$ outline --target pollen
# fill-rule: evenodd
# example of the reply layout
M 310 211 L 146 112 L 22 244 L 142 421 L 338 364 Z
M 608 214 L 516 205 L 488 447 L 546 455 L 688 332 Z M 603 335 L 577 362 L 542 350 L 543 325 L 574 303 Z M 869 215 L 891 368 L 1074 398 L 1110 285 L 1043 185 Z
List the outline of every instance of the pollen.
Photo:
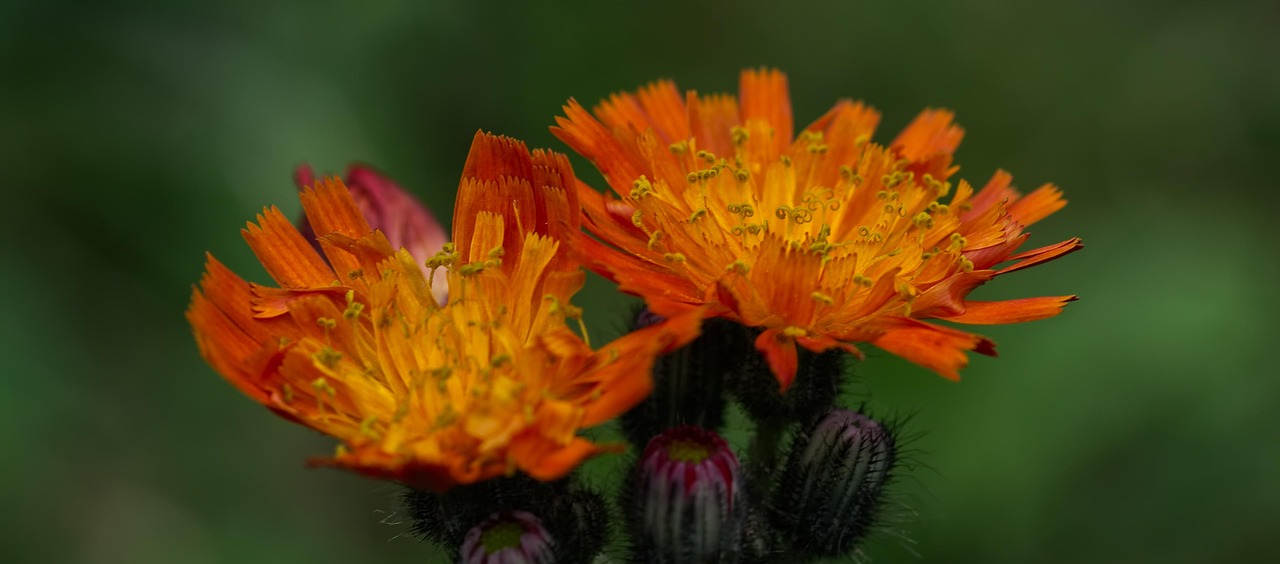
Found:
M 742 275 L 749 273 L 750 267 L 746 262 L 741 259 L 738 259 L 726 266 L 725 271 L 735 273 Z

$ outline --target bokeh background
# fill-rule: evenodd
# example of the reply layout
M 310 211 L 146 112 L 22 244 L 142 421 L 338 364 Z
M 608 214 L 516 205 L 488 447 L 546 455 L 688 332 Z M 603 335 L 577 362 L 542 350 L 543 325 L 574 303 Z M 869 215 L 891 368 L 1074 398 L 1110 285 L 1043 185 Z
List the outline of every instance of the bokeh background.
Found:
M 1064 188 L 1072 204 L 1034 229 L 1033 245 L 1081 235 L 1087 250 L 982 288 L 981 298 L 1077 293 L 1082 298 L 1055 320 L 986 330 L 1002 346 L 1000 359 L 976 358 L 958 385 L 884 354 L 874 354 L 859 369 L 874 409 L 915 413 L 919 467 L 898 490 L 916 516 L 895 525 L 909 542 L 885 536 L 867 546 L 877 562 L 1264 562 L 1280 550 L 1280 382 L 1275 365 L 1278 261 L 1276 158 L 1280 145 L 1279 4 L 1264 1 L 892 2 L 598 2 L 536 3 L 387 1 L 366 3 L 229 1 L 208 5 L 155 1 L 122 3 L 0 2 L 0 265 L 0 446 L 0 561 L 112 563 L 429 562 L 443 557 L 406 535 L 394 488 L 337 471 L 303 469 L 304 457 L 331 452 L 332 442 L 277 419 L 221 381 L 199 358 L 182 314 L 207 249 L 262 281 L 238 229 L 265 204 L 298 210 L 289 172 L 301 160 L 334 172 L 354 160 L 375 163 L 447 217 L 471 134 L 479 127 L 563 150 L 546 129 L 567 97 L 589 102 L 663 76 L 700 91 L 734 91 L 739 68 L 769 64 L 789 72 L 798 124 L 817 117 L 839 97 L 863 98 L 883 111 L 882 142 L 925 106 L 953 107 L 969 132 L 958 154 L 962 177 L 978 183 L 1005 167 L 1025 189 L 1051 180 Z M 597 278 L 581 301 L 598 330 L 614 328 L 628 307 Z

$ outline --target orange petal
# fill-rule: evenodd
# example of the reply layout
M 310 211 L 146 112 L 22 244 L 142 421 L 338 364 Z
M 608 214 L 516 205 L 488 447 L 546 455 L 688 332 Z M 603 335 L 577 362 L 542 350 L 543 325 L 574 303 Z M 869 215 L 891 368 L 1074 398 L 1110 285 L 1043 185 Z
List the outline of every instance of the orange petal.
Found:
M 778 155 L 784 154 L 791 143 L 794 133 L 792 110 L 786 76 L 776 69 L 749 69 L 741 72 L 739 93 L 740 101 L 741 121 L 745 124 L 753 120 L 761 120 L 769 125 L 772 130 L 770 161 Z
M 533 478 L 543 481 L 550 481 L 562 478 L 588 458 L 599 453 L 618 449 L 601 446 L 582 438 L 576 438 L 566 445 L 560 446 L 539 437 L 525 436 L 512 441 L 510 455 L 518 467 Z
M 737 101 L 731 96 L 723 95 L 698 96 L 690 91 L 686 96 L 686 105 L 688 111 L 691 135 L 697 139 L 699 148 L 707 150 L 718 155 L 732 155 L 733 151 L 731 129 L 739 124 L 739 113 Z
M 648 126 L 653 128 L 667 144 L 687 139 L 690 135 L 688 116 L 683 97 L 673 81 L 663 80 L 641 87 L 636 94 Z M 643 132 L 646 128 L 642 127 L 637 130 Z
M 334 273 L 292 223 L 274 206 L 257 216 L 258 224 L 249 223 L 242 233 L 246 241 L 272 278 L 284 288 L 302 288 L 327 285 L 335 279 Z
M 912 161 L 922 161 L 938 155 L 951 155 L 956 149 L 964 136 L 964 130 L 958 126 L 953 124 L 954 114 L 947 110 L 929 109 L 920 113 L 895 139 L 890 146 Z
M 970 209 L 961 213 L 960 217 L 961 221 L 966 222 L 987 212 L 994 206 L 1000 203 L 1018 199 L 1019 193 L 1011 187 L 1012 175 L 1005 170 L 997 170 L 987 184 L 968 201 Z
M 887 330 L 871 342 L 876 346 L 936 372 L 946 378 L 953 380 L 959 380 L 959 370 L 968 365 L 968 358 L 965 352 L 970 350 L 983 354 L 995 356 L 994 343 L 983 337 L 957 330 L 907 319 L 900 319 L 900 325 Z
M 593 163 L 613 188 L 620 194 L 626 194 L 631 183 L 643 173 L 611 131 L 598 121 L 584 108 L 573 99 L 564 108 L 565 116 L 556 118 L 557 126 L 551 128 L 552 134 Z
M 1079 238 L 1073 238 L 1062 242 L 1022 253 L 1009 258 L 1009 260 L 1020 261 L 996 272 L 997 275 L 1009 273 L 1055 259 L 1083 248 L 1083 244 Z
M 959 314 L 940 318 L 949 321 L 967 324 L 1001 324 L 1025 322 L 1047 318 L 1059 314 L 1068 302 L 1075 301 L 1077 296 L 1057 296 L 1055 297 L 1039 297 L 990 302 L 972 301 L 963 302 L 964 312 Z
M 1023 226 L 1032 225 L 1066 206 L 1067 202 L 1062 196 L 1061 190 L 1051 184 L 1043 186 L 1008 205 L 1007 210 L 1011 217 Z
M 780 391 L 785 392 L 795 379 L 798 368 L 798 356 L 794 340 L 783 335 L 781 329 L 767 329 L 758 336 L 755 341 L 755 348 L 763 354 L 770 369 L 779 382 L 780 386 Z

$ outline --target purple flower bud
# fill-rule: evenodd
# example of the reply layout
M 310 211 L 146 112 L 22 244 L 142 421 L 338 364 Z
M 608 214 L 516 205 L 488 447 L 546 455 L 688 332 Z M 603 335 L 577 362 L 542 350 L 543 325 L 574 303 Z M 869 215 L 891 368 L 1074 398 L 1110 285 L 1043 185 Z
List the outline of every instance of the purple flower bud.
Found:
M 431 272 L 422 264 L 442 248 L 447 241 L 447 236 L 443 228 L 430 211 L 399 185 L 370 167 L 363 165 L 355 164 L 348 168 L 345 183 L 370 226 L 381 231 L 387 237 L 393 248 L 405 248 L 422 266 L 424 275 L 431 276 Z M 445 269 L 438 269 L 432 282 L 432 293 L 441 304 L 447 301 L 448 290 Z M 315 180 L 313 169 L 306 163 L 297 166 L 294 175 L 296 184 L 300 190 L 313 184 Z M 316 234 L 303 222 L 303 234 L 313 241 Z
M 743 519 L 743 487 L 739 462 L 724 440 L 713 432 L 692 426 L 682 426 L 667 430 L 650 441 L 639 462 L 632 482 L 630 526 L 638 561 L 675 564 L 684 563 L 733 562 L 738 559 Z
M 494 514 L 483 522 L 468 531 L 460 549 L 460 561 L 465 564 L 550 564 L 555 562 L 553 540 L 536 516 L 524 511 L 508 511 Z
M 773 525 L 789 536 L 798 550 L 812 556 L 838 556 L 852 552 L 871 527 L 880 507 L 884 487 L 890 478 L 896 461 L 896 444 L 892 429 L 860 413 L 844 409 L 833 409 L 826 414 L 806 433 L 799 434 L 792 444 L 789 456 L 771 503 Z

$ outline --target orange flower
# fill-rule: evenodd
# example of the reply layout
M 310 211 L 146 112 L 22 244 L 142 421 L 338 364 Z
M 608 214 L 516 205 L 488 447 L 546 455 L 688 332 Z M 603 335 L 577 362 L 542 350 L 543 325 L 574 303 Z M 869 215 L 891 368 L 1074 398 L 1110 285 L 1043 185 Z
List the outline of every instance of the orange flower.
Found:
M 371 229 L 342 181 L 329 179 L 301 192 L 303 206 L 326 258 L 321 257 L 278 209 L 268 208 L 243 234 L 279 289 L 247 283 L 212 257 L 187 313 L 204 358 L 237 388 L 284 417 L 338 438 L 342 443 L 333 459 L 316 461 L 435 490 L 521 471 L 544 481 L 561 477 L 589 456 L 608 448 L 577 436 L 578 430 L 613 418 L 646 396 L 650 388 L 649 370 L 654 357 L 694 339 L 700 315 L 693 314 L 625 336 L 595 351 L 566 325 L 566 319 L 580 320 L 580 311 L 568 301 L 583 283 L 583 272 L 559 247 L 580 226 L 576 194 L 564 188 L 575 181 L 566 157 L 555 153 L 528 150 L 518 141 L 478 133 L 465 166 L 455 209 L 453 243 L 430 258 L 392 249 L 383 233 Z M 449 302 L 441 307 L 432 295 L 430 279 L 418 265 L 425 258 L 428 268 L 448 270 Z
M 933 318 L 969 324 L 995 324 L 1027 321 L 1056 315 L 1074 295 L 991 302 L 967 301 L 967 293 L 995 276 L 1029 267 L 1081 248 L 1078 238 L 1015 255 L 1027 236 L 1022 229 L 1066 205 L 1058 189 L 1048 184 L 1023 197 L 1010 186 L 1010 175 L 999 171 L 978 194 L 963 180 L 952 190 L 952 154 L 964 134 L 946 110 L 925 110 L 886 147 L 870 141 L 880 115 L 860 102 L 842 101 L 792 139 L 792 118 L 786 79 L 779 71 L 749 70 L 741 73 L 740 100 L 724 95 L 682 95 L 671 81 L 659 81 L 630 94 L 616 94 L 596 107 L 593 115 L 571 99 L 552 132 L 594 163 L 620 198 L 601 194 L 578 182 L 586 228 L 600 240 L 582 235 L 575 243 L 591 268 L 619 284 L 622 290 L 644 297 L 653 311 L 668 316 L 709 303 L 710 312 L 762 330 L 755 343 L 785 390 L 797 372 L 797 344 L 817 353 L 836 347 L 856 353 L 853 342 L 869 342 L 953 379 L 968 361 L 965 350 L 994 355 L 994 344 L 983 337 L 920 320 Z

